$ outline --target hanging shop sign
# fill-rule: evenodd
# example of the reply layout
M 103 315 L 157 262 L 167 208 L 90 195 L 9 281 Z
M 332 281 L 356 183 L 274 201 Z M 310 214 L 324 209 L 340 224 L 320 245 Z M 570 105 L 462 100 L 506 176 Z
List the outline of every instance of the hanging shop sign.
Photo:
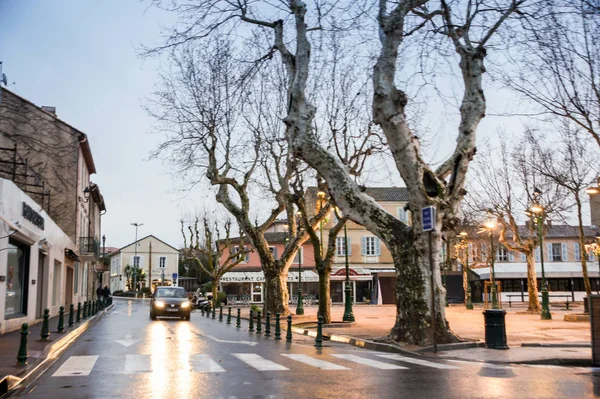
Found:
M 22 216 L 27 220 L 42 230 L 44 230 L 44 218 L 30 206 L 27 203 L 23 202 L 23 209 Z

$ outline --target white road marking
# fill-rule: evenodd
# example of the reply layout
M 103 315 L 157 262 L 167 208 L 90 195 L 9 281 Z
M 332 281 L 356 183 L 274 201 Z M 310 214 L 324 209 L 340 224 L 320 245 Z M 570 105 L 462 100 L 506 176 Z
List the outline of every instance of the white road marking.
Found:
M 114 341 L 126 347 L 129 347 L 139 341 L 135 340 L 132 340 L 132 335 L 126 335 L 125 340 L 116 340 Z
M 208 335 L 205 336 L 217 342 L 225 343 L 242 344 L 248 345 L 250 346 L 254 346 L 258 344 L 258 342 L 246 341 L 242 340 L 238 341 L 222 340 L 218 338 Z
M 126 355 L 125 370 L 125 374 L 132 374 L 146 372 L 151 372 L 152 370 L 151 366 L 150 355 L 130 355 Z
M 342 359 L 356 363 L 384 370 L 407 369 L 407 367 L 386 363 L 371 359 L 355 355 L 349 354 L 332 354 L 332 356 L 338 358 Z
M 70 356 L 52 376 L 53 377 L 78 376 L 88 376 L 93 368 L 99 356 Z
M 225 372 L 225 369 L 223 368 L 207 354 L 198 354 L 193 356 L 191 361 L 192 363 L 192 370 L 195 372 Z
M 441 369 L 458 369 L 459 367 L 443 364 L 431 362 L 426 360 L 408 357 L 403 356 L 395 354 L 381 354 L 377 356 L 388 359 L 401 361 L 434 368 Z
M 511 369 L 514 367 L 509 366 L 492 364 L 488 363 L 467 361 L 461 360 L 447 359 L 448 362 L 450 362 L 466 364 L 478 365 L 485 368 L 496 369 Z
M 261 356 L 256 354 L 246 353 L 234 353 L 233 356 L 241 360 L 250 366 L 260 371 L 280 371 L 289 370 L 288 368 L 276 363 L 266 359 Z
M 283 354 L 281 355 L 296 361 L 318 368 L 322 370 L 350 370 L 349 368 L 332 363 L 322 360 L 314 358 L 304 354 Z

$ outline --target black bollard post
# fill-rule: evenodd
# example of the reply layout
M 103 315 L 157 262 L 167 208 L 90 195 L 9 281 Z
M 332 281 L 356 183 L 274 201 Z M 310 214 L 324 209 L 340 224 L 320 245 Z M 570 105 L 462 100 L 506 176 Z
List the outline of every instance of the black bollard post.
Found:
M 81 315 L 82 307 L 81 302 L 78 302 L 77 308 L 76 321 L 77 322 L 79 323 L 81 319 Z
M 64 332 L 64 306 L 60 306 L 59 311 L 59 316 L 58 323 L 57 332 L 60 333 Z
M 265 334 L 263 334 L 267 337 L 269 337 L 271 336 L 270 323 L 271 313 L 269 312 L 266 313 L 265 330 Z
M 226 324 L 231 324 L 231 309 L 232 311 L 231 307 L 228 307 L 227 321 Z
M 256 333 L 258 334 L 262 334 L 262 330 L 261 315 L 261 310 L 257 311 L 257 326 Z
M 236 326 L 236 328 L 240 328 L 241 326 L 241 309 L 239 308 L 237 308 Z
M 252 310 L 250 310 L 249 317 L 250 315 L 249 326 L 249 332 L 254 332 L 254 324 L 253 317 L 254 315 Z
M 41 332 L 41 340 L 44 341 L 48 340 L 49 336 L 50 336 L 49 327 L 49 309 L 44 309 L 43 318 L 43 320 Z
M 318 316 L 318 320 L 317 333 L 315 342 L 315 346 L 318 348 L 321 348 L 323 339 L 322 338 L 322 332 L 323 316 Z
M 213 306 L 212 311 L 212 319 L 214 320 L 216 317 L 216 306 L 217 305 Z
M 292 316 L 290 315 L 288 315 L 287 320 L 287 325 L 286 342 L 291 343 L 292 341 Z
M 82 319 L 86 319 L 87 318 L 87 314 L 88 302 L 86 301 L 84 301 L 83 306 L 83 310 Z
M 27 346 L 27 340 L 29 333 L 28 323 L 23 323 L 22 328 L 20 332 L 21 336 L 19 349 L 17 357 L 18 365 L 26 365 L 28 357 Z
M 219 322 L 222 322 L 223 320 L 223 307 L 221 304 L 219 312 Z
M 274 340 L 281 340 L 280 320 L 280 313 L 276 313 L 275 332 Z
M 203 305 L 201 305 L 200 308 L 201 312 L 201 316 L 204 316 L 205 312 L 204 311 L 205 306 Z
M 69 315 L 68 326 L 71 327 L 74 325 L 74 305 L 72 304 L 70 304 L 69 311 Z
M 211 312 L 210 310 L 211 306 L 210 308 L 210 304 L 209 302 L 206 306 L 206 317 L 209 318 L 210 318 L 210 314 Z

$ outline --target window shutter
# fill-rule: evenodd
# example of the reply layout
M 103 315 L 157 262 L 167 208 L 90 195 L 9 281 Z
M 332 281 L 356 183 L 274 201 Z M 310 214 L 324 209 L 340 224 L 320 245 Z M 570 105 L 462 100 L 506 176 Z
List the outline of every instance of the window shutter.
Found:
M 495 254 L 495 261 L 499 261 L 500 255 L 500 249 L 496 249 Z
M 576 261 L 580 261 L 581 259 L 580 244 L 578 243 L 574 243 L 574 258 Z
M 514 262 L 514 255 L 513 251 L 509 251 L 508 254 L 508 261 L 510 262 Z
M 535 260 L 539 262 L 540 260 L 540 249 L 541 248 L 537 247 L 535 249 Z
M 361 237 L 361 253 L 364 257 L 366 254 L 366 237 L 362 236 L 364 237 Z
M 375 254 L 376 256 L 380 256 L 381 254 L 381 248 L 380 239 L 377 237 L 375 237 Z
M 276 259 L 277 261 L 278 257 L 278 252 L 277 247 L 273 247 L 273 255 L 274 259 Z
M 567 248 L 567 244 L 565 243 L 561 243 L 561 260 L 563 261 L 567 261 L 568 259 Z
M 250 257 L 249 252 L 246 252 L 244 260 L 245 263 L 248 263 L 250 259 Z M 244 245 L 244 250 L 245 252 L 246 248 Z
M 349 257 L 350 256 L 352 255 L 351 238 L 349 236 L 346 243 L 346 249 Z
M 526 255 L 523 253 L 521 253 L 520 256 L 521 262 L 526 262 Z
M 552 243 L 548 243 L 547 246 L 547 257 L 548 261 L 553 261 Z

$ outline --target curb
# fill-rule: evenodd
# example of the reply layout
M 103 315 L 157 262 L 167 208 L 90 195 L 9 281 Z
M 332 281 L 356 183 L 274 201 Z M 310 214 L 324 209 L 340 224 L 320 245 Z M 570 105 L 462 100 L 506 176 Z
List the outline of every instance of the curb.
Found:
M 591 343 L 523 343 L 522 342 L 521 347 L 538 347 L 559 348 L 591 348 Z
M 485 347 L 485 342 L 479 341 L 462 342 L 446 344 L 437 344 L 437 351 L 447 351 L 468 349 L 480 347 Z M 433 346 L 428 346 L 416 350 L 416 352 L 422 353 L 427 352 L 433 352 Z
M 58 359 L 60 354 L 71 346 L 79 336 L 85 332 L 111 310 L 115 307 L 114 303 L 99 313 L 66 334 L 56 341 L 44 348 L 42 361 L 29 370 L 25 367 L 24 371 L 25 375 L 21 377 L 12 375 L 5 376 L 0 382 L 0 398 L 9 397 L 18 390 L 33 382 L 43 374 Z

